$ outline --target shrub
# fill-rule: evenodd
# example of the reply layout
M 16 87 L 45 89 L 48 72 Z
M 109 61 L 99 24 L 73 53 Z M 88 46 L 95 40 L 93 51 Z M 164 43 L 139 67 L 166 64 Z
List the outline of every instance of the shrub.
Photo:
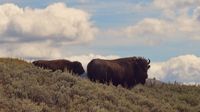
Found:
M 19 59 L 1 58 L 0 61 L 0 112 L 67 112 L 194 112 L 200 110 L 200 97 L 199 93 L 200 91 L 200 87 L 196 86 L 189 86 L 168 84 L 156 85 L 138 85 L 131 89 L 127 89 L 120 86 L 120 85 L 116 87 L 111 84 L 104 84 L 91 82 L 90 80 L 73 75 L 67 72 L 62 73 L 61 71 L 50 72 L 52 71 L 36 67 L 31 64 Z

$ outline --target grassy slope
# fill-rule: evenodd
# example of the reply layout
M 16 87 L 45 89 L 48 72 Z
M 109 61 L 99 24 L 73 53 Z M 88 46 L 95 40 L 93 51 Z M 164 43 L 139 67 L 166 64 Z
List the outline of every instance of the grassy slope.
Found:
M 171 85 L 149 86 L 145 86 L 139 85 L 130 90 L 125 89 L 120 86 L 116 87 L 111 85 L 109 86 L 97 83 L 93 83 L 86 79 L 77 76 L 73 76 L 69 73 L 61 73 L 60 71 L 52 72 L 35 67 L 31 64 L 24 61 L 19 60 L 15 59 L 9 59 L 1 58 L 0 61 L 0 112 L 41 112 L 79 112 L 77 111 L 86 112 L 152 112 L 196 112 L 200 111 L 200 87 L 190 86 Z

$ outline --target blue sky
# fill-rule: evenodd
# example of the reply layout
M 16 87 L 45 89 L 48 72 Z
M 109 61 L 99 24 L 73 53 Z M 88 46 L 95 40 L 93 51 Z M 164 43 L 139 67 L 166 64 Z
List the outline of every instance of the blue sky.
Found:
M 191 54 L 200 55 L 199 49 L 200 45 L 199 46 L 199 41 L 182 38 L 176 39 L 178 38 L 171 36 L 175 39 L 162 39 L 157 41 L 162 41 L 161 43 L 153 45 L 145 45 L 145 43 L 140 44 L 140 43 L 131 42 L 135 39 L 126 38 L 130 42 L 125 42 L 120 44 L 112 44 L 116 41 L 120 41 L 120 38 L 124 38 L 125 35 L 121 35 L 117 36 L 111 34 L 101 35 L 102 31 L 110 30 L 117 31 L 130 26 L 133 26 L 145 19 L 150 18 L 162 20 L 162 19 L 166 20 L 169 19 L 165 16 L 163 16 L 164 11 L 161 10 L 166 10 L 162 7 L 157 7 L 151 4 L 157 0 L 122 0 L 124 1 L 118 0 L 100 0 L 102 1 L 94 0 L 47 0 L 43 1 L 39 0 L 30 0 L 26 1 L 22 0 L 1 0 L 0 3 L 3 4 L 8 3 L 12 3 L 22 8 L 26 7 L 42 9 L 54 3 L 60 2 L 64 3 L 68 7 L 72 8 L 76 8 L 87 12 L 91 15 L 90 20 L 94 25 L 96 27 L 100 30 L 100 33 L 96 35 L 94 40 L 90 42 L 89 46 L 87 45 L 70 45 L 70 48 L 75 50 L 74 54 L 94 53 L 99 54 L 108 55 L 112 54 L 113 55 L 119 55 L 124 57 L 126 56 L 139 55 L 143 56 L 148 57 L 155 61 L 162 61 L 178 55 Z M 192 4 L 187 6 L 186 2 L 185 4 L 189 9 L 188 16 L 191 16 L 193 11 L 196 7 Z M 175 5 L 177 5 L 177 9 L 169 6 L 167 10 L 172 10 L 172 11 L 177 12 L 180 2 L 174 2 Z M 104 42 L 98 43 L 99 40 Z M 151 37 L 148 37 L 149 40 L 151 40 Z M 82 48 L 81 53 L 79 49 Z M 139 39 L 143 36 L 140 37 L 137 35 Z M 163 34 L 159 36 L 164 36 Z M 146 35 L 148 36 L 148 32 Z M 103 45 L 100 43 L 104 43 Z M 151 35 L 152 36 L 156 35 Z
M 179 69 L 186 72 L 186 73 L 191 71 L 187 68 L 196 65 L 190 60 L 199 60 L 200 65 L 200 49 L 199 51 L 200 45 L 200 0 L 174 0 L 172 1 L 166 0 L 88 0 L 17 0 L 0 0 L 0 42 L 1 44 L 0 57 L 19 57 L 27 59 L 49 59 L 62 58 L 79 59 L 83 61 L 98 57 L 110 58 L 115 57 L 142 56 L 151 59 L 152 63 L 151 76 L 157 76 L 164 80 L 170 78 L 166 76 L 168 73 L 176 73 Z M 168 70 L 163 68 L 170 68 L 171 61 L 173 61 L 176 60 L 175 66 L 179 66 L 176 69 L 172 68 Z M 197 67 L 193 75 L 196 76 L 200 79 L 199 72 L 200 71 Z M 199 82 L 193 79 L 189 80 L 180 78 L 180 81 L 189 82 Z M 156 75 L 157 71 L 164 73 L 161 77 Z M 191 64 L 180 66 L 188 62 Z M 178 70 L 175 72 L 171 72 L 174 70 Z

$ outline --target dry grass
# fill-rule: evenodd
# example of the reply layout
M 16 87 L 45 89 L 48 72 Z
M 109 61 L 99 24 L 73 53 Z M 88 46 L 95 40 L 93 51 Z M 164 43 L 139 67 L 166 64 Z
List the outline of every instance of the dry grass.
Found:
M 193 86 L 173 85 L 172 84 L 154 85 L 148 86 L 138 85 L 130 90 L 125 89 L 120 86 L 116 87 L 112 85 L 108 86 L 103 84 L 95 83 L 77 76 L 73 76 L 69 73 L 61 73 L 61 71 L 52 72 L 48 70 L 44 70 L 36 67 L 31 64 L 19 59 L 1 58 L 0 61 L 0 112 L 200 112 L 200 87 Z

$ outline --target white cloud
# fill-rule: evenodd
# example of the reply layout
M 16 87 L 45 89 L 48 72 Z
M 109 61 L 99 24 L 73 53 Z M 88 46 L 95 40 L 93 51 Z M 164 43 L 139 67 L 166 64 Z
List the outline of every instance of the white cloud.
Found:
M 57 49 L 48 45 L 48 44 L 33 43 L 31 44 L 28 43 L 24 44 L 20 44 L 18 48 L 13 51 L 12 50 L 12 54 L 17 56 L 18 57 L 30 57 L 45 58 L 61 58 L 62 56 L 61 51 L 60 53 L 59 49 Z
M 193 17 L 198 21 L 200 21 L 200 6 L 196 8 L 193 13 Z
M 135 38 L 139 38 L 144 39 L 149 38 L 150 40 L 157 41 L 155 40 L 165 41 L 179 39 L 198 40 L 200 40 L 200 27 L 199 29 L 200 23 L 200 14 L 199 7 L 197 7 L 193 9 L 192 15 L 186 14 L 188 15 L 179 15 L 172 19 L 168 19 L 167 17 L 163 18 L 145 18 L 137 23 L 128 27 L 122 32 L 129 37 Z
M 156 63 L 152 63 L 149 72 L 149 77 L 151 78 L 155 77 L 155 78 L 166 82 L 170 81 L 171 82 L 178 81 L 176 82 L 193 83 L 200 83 L 200 57 L 198 57 L 194 55 L 182 55 L 184 56 L 180 56 L 172 58 L 164 62 Z
M 75 43 L 83 43 L 91 41 L 94 37 L 97 30 L 93 25 L 91 21 L 90 20 L 90 15 L 86 12 L 79 9 L 71 8 L 67 7 L 65 4 L 61 3 L 55 3 L 50 5 L 43 9 L 33 9 L 28 7 L 24 8 L 20 8 L 20 7 L 14 4 L 6 4 L 0 5 L 0 32 L 1 38 L 4 38 L 4 40 L 8 38 L 17 38 L 17 40 L 52 40 L 53 42 L 68 43 L 70 42 Z
M 169 22 L 162 20 L 149 18 L 145 18 L 145 19 L 141 21 L 135 25 L 127 27 L 127 29 L 125 29 L 125 31 L 128 35 L 128 36 L 132 37 L 130 36 L 139 37 L 151 37 L 156 36 L 156 37 L 164 35 L 168 35 L 173 33 L 177 30 L 173 27 L 175 26 L 171 24 L 169 24 Z
M 95 27 L 90 19 L 90 14 L 84 11 L 79 9 L 71 8 L 62 3 L 55 3 L 50 5 L 45 8 L 37 9 L 36 7 L 35 9 L 28 7 L 20 7 L 16 5 L 11 3 L 5 4 L 0 4 L 0 47 L 1 47 L 0 52 L 0 57 L 16 57 L 32 59 L 44 58 L 47 59 L 53 59 L 60 58 L 72 51 L 66 51 L 66 48 L 70 45 L 74 44 L 78 44 L 82 45 L 93 40 L 97 32 L 97 28 Z M 66 47 L 64 51 L 63 47 Z
M 12 57 L 33 59 L 35 58 L 39 59 L 37 58 L 45 58 L 47 59 L 52 58 L 50 59 L 61 58 L 62 56 L 62 54 L 60 50 L 51 46 L 50 45 L 48 42 L 43 43 L 39 42 L 40 43 L 36 42 L 38 43 L 28 43 L 16 44 L 12 43 L 12 45 L 6 44 L 0 45 L 0 47 L 3 49 L 0 49 L 0 57 Z
M 154 0 L 153 3 L 156 7 L 163 9 L 182 9 L 187 8 L 192 6 L 196 6 L 200 4 L 200 0 Z
M 121 28 L 117 28 L 119 29 L 113 28 L 108 30 L 107 29 L 105 34 L 111 37 L 113 37 L 111 36 L 123 38 L 122 39 L 126 38 L 127 41 L 131 42 L 135 44 L 134 42 L 144 45 L 156 45 L 165 42 L 183 40 L 191 40 L 193 41 L 200 40 L 200 27 L 199 29 L 200 23 L 200 10 L 199 12 L 200 1 L 198 0 L 154 0 L 146 6 L 149 10 L 154 11 L 157 15 L 153 17 L 146 17 L 131 25 Z M 145 11 L 139 12 L 144 14 L 148 12 Z M 132 38 L 134 41 L 130 40 Z

